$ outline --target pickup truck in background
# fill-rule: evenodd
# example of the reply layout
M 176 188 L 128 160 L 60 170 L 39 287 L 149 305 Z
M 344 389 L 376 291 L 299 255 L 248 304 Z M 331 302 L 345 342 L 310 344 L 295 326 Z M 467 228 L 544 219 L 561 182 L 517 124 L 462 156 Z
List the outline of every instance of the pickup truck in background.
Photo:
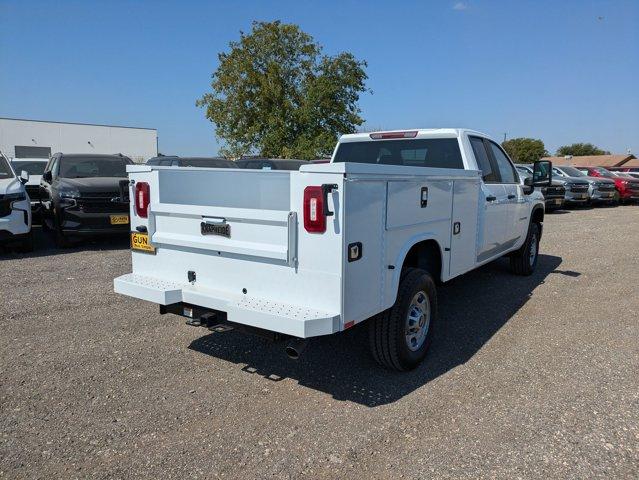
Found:
M 563 183 L 554 179 L 553 179 L 550 185 L 541 187 L 538 189 L 544 198 L 546 212 L 551 212 L 560 209 L 564 206 L 566 194 L 566 189 Z M 519 174 L 521 183 L 524 184 L 527 180 L 531 180 L 533 176 L 533 168 L 519 164 L 517 164 L 516 168 Z
M 29 179 L 25 186 L 26 191 L 30 199 L 31 205 L 32 216 L 39 219 L 41 207 L 40 188 L 40 181 L 45 168 L 48 162 L 48 159 L 38 158 L 19 158 L 11 160 L 12 167 L 17 174 L 20 174 L 22 171 L 26 171 L 29 175 Z
M 554 178 L 565 178 L 581 180 L 587 182 L 589 186 L 588 188 L 589 202 L 587 203 L 613 203 L 615 192 L 615 185 L 614 181 L 604 178 L 591 177 L 586 175 L 582 172 L 571 166 L 557 166 L 553 168 L 553 173 L 556 177 Z
M 577 166 L 576 168 L 588 176 L 611 180 L 614 181 L 616 190 L 613 199 L 615 203 L 624 203 L 634 201 L 639 201 L 639 179 L 635 179 L 630 177 L 625 178 L 617 176 L 605 168 L 601 167 L 583 167 Z
M 0 247 L 9 246 L 14 246 L 21 252 L 31 252 L 34 246 L 32 229 L 32 218 L 29 197 L 24 186 L 29 180 L 29 174 L 24 169 L 16 174 L 7 158 L 0 151 Z
M 294 358 L 300 354 L 308 338 L 340 332 L 367 320 L 372 355 L 383 366 L 402 371 L 416 367 L 426 355 L 437 320 L 437 285 L 501 257 L 508 255 L 514 274 L 531 275 L 537 264 L 544 214 L 544 198 L 535 188 L 548 186 L 552 180 L 552 164 L 542 161 L 535 163 L 533 176 L 522 185 L 514 165 L 500 146 L 484 134 L 464 129 L 422 129 L 345 135 L 340 138 L 330 164 L 306 164 L 297 171 L 273 170 L 181 168 L 129 164 L 131 211 L 132 272 L 114 279 L 114 291 L 161 305 L 159 311 L 188 317 L 187 323 L 218 329 L 231 327 L 287 341 L 287 353 Z

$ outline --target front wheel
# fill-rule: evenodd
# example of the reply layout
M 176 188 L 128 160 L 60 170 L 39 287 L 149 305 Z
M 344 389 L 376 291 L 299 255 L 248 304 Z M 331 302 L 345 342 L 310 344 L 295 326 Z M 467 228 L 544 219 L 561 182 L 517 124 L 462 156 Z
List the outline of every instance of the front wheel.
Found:
M 395 304 L 391 308 L 369 320 L 369 337 L 371 353 L 379 364 L 393 370 L 402 371 L 410 370 L 418 366 L 424 358 L 432 341 L 433 329 L 437 316 L 437 299 L 435 282 L 429 273 L 424 270 L 414 268 L 410 268 L 402 275 Z
M 529 229 L 526 240 L 520 249 L 512 254 L 510 258 L 511 269 L 516 275 L 529 276 L 534 272 L 538 261 L 539 246 L 541 229 L 538 223 L 531 223 Z

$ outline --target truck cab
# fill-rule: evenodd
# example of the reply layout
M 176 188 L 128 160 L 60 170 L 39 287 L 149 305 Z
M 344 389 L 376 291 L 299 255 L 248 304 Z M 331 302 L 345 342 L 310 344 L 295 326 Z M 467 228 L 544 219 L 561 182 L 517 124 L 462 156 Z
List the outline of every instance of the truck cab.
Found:
M 536 162 L 533 176 L 522 184 L 513 163 L 499 145 L 483 133 L 462 129 L 418 129 L 407 131 L 375 132 L 341 136 L 329 164 L 306 164 L 297 171 L 276 170 L 179 168 L 147 165 L 128 165 L 131 206 L 132 273 L 114 279 L 114 291 L 159 304 L 162 312 L 186 316 L 190 325 L 208 326 L 225 325 L 288 340 L 294 353 L 306 339 L 341 332 L 365 320 L 369 324 L 371 351 L 380 364 L 400 371 L 416 367 L 429 347 L 437 315 L 436 286 L 495 259 L 508 255 L 515 274 L 530 275 L 536 267 L 544 214 L 544 198 L 535 188 L 551 183 L 550 162 Z

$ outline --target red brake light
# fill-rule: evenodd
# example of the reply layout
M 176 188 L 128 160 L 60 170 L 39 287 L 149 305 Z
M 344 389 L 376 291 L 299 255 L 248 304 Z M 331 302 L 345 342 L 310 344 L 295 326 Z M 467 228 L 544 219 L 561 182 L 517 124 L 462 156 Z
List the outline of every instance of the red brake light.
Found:
M 411 138 L 415 138 L 418 132 L 416 131 L 404 131 L 400 132 L 382 132 L 372 133 L 369 135 L 371 139 L 392 139 Z
M 144 218 L 148 218 L 148 209 L 150 202 L 150 187 L 148 183 L 144 182 L 138 182 L 135 186 L 135 208 L 137 216 Z
M 326 230 L 326 218 L 324 214 L 324 202 L 322 188 L 321 186 L 307 186 L 304 191 L 303 207 L 304 221 L 304 227 L 307 232 L 314 233 L 324 233 Z

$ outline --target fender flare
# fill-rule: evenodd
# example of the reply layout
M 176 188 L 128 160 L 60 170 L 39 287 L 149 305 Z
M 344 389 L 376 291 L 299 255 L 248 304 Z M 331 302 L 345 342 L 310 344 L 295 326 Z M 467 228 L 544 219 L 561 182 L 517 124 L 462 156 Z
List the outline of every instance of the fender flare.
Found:
M 435 242 L 439 248 L 440 256 L 443 262 L 444 256 L 444 252 L 442 248 L 441 243 L 437 237 L 433 232 L 422 232 L 411 237 L 407 240 L 397 254 L 395 258 L 393 274 L 391 281 L 390 288 L 393 293 L 392 303 L 391 301 L 389 305 L 384 305 L 385 309 L 393 305 L 396 300 L 403 265 L 409 251 L 417 244 L 421 242 L 431 240 Z M 443 271 L 443 264 L 442 266 L 442 273 Z M 440 272 L 440 277 L 442 276 Z

